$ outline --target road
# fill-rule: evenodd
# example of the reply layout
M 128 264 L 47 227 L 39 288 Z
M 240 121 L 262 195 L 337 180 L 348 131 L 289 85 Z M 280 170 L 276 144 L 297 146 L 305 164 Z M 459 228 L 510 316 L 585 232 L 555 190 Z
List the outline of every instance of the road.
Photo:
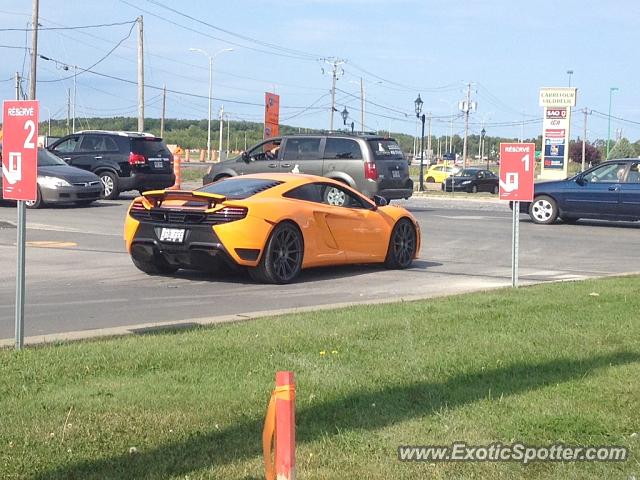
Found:
M 102 201 L 89 208 L 62 207 L 28 211 L 25 335 L 30 336 L 156 322 L 166 322 L 233 314 L 243 315 L 261 311 L 348 302 L 375 301 L 464 292 L 510 284 L 511 212 L 500 202 L 479 202 L 416 197 L 404 203 L 420 221 L 424 242 L 419 260 L 408 271 L 390 271 L 374 266 L 355 266 L 306 270 L 296 284 L 281 286 L 255 284 L 246 275 L 212 276 L 194 272 L 179 272 L 173 276 L 150 277 L 135 269 L 124 249 L 121 227 L 130 196 L 118 201 Z M 640 257 L 637 253 L 640 224 L 581 222 L 577 225 L 537 226 L 522 216 L 520 270 L 522 283 L 584 278 L 609 274 L 640 271 Z M 16 209 L 5 204 L 0 207 L 0 266 L 4 278 L 0 288 L 0 339 L 11 339 L 14 331 Z

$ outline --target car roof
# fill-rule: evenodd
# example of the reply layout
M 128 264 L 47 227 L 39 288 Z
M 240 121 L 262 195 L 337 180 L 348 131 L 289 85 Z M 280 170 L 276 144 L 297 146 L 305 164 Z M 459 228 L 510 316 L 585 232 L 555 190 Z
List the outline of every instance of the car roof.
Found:
M 272 180 L 290 184 L 302 184 L 314 182 L 319 182 L 342 184 L 326 177 L 306 174 L 284 173 L 257 173 L 255 174 L 250 174 L 232 177 L 229 177 L 225 180 L 229 180 L 245 178 L 250 178 Z
M 82 130 L 74 133 L 77 134 L 97 134 L 114 135 L 130 137 L 135 138 L 156 138 L 156 136 L 150 133 L 143 132 L 121 131 L 97 130 Z

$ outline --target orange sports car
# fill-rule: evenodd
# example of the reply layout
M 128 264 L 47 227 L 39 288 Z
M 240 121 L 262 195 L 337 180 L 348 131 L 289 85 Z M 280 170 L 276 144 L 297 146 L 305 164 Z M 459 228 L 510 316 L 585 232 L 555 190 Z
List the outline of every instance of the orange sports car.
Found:
M 172 273 L 180 268 L 195 269 L 216 269 L 223 265 L 247 267 L 251 277 L 260 282 L 284 284 L 293 281 L 303 268 L 360 263 L 380 263 L 390 268 L 408 268 L 420 249 L 420 229 L 412 215 L 402 207 L 390 206 L 379 196 L 373 202 L 344 184 L 322 177 L 284 173 L 272 174 L 257 174 L 226 178 L 193 191 L 163 190 L 145 192 L 131 203 L 126 219 L 124 233 L 126 247 L 136 267 L 149 274 Z

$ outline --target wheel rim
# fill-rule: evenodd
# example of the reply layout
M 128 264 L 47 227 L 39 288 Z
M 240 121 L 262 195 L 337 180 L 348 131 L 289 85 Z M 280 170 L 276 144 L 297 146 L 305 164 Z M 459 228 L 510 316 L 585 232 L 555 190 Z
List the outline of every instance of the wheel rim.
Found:
M 336 206 L 340 206 L 344 205 L 346 196 L 344 192 L 336 188 L 331 188 L 327 193 L 327 203 Z
M 499 192 L 499 188 L 498 186 L 494 186 L 493 192 L 494 194 L 498 194 Z
M 472 188 L 472 193 L 477 193 L 478 189 L 479 188 L 475 185 L 473 185 Z
M 302 256 L 302 244 L 298 232 L 289 226 L 278 230 L 275 235 L 272 245 L 271 261 L 274 272 L 280 280 L 285 281 L 289 280 L 296 275 L 300 265 Z
M 553 206 L 548 200 L 544 199 L 539 199 L 534 202 L 532 206 L 532 213 L 534 218 L 538 221 L 543 222 L 548 221 L 552 217 L 553 213 Z
M 101 184 L 102 182 L 104 196 L 106 197 L 112 194 L 114 187 L 114 183 L 113 178 L 107 175 L 101 177 Z
M 393 247 L 395 258 L 401 266 L 405 266 L 409 264 L 413 258 L 416 246 L 415 232 L 412 226 L 407 222 L 402 222 L 396 228 L 393 240 Z

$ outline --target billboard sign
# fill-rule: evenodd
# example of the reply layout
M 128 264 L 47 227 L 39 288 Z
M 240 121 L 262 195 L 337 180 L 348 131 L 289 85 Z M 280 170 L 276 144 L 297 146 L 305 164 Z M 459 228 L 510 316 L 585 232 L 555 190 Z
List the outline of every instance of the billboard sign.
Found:
M 2 165 L 2 186 L 4 199 L 30 201 L 35 201 L 37 197 L 37 150 L 39 107 L 38 101 L 3 101 L 3 142 Z
M 535 150 L 535 143 L 500 143 L 499 195 L 500 200 L 517 201 L 532 201 L 534 190 Z

